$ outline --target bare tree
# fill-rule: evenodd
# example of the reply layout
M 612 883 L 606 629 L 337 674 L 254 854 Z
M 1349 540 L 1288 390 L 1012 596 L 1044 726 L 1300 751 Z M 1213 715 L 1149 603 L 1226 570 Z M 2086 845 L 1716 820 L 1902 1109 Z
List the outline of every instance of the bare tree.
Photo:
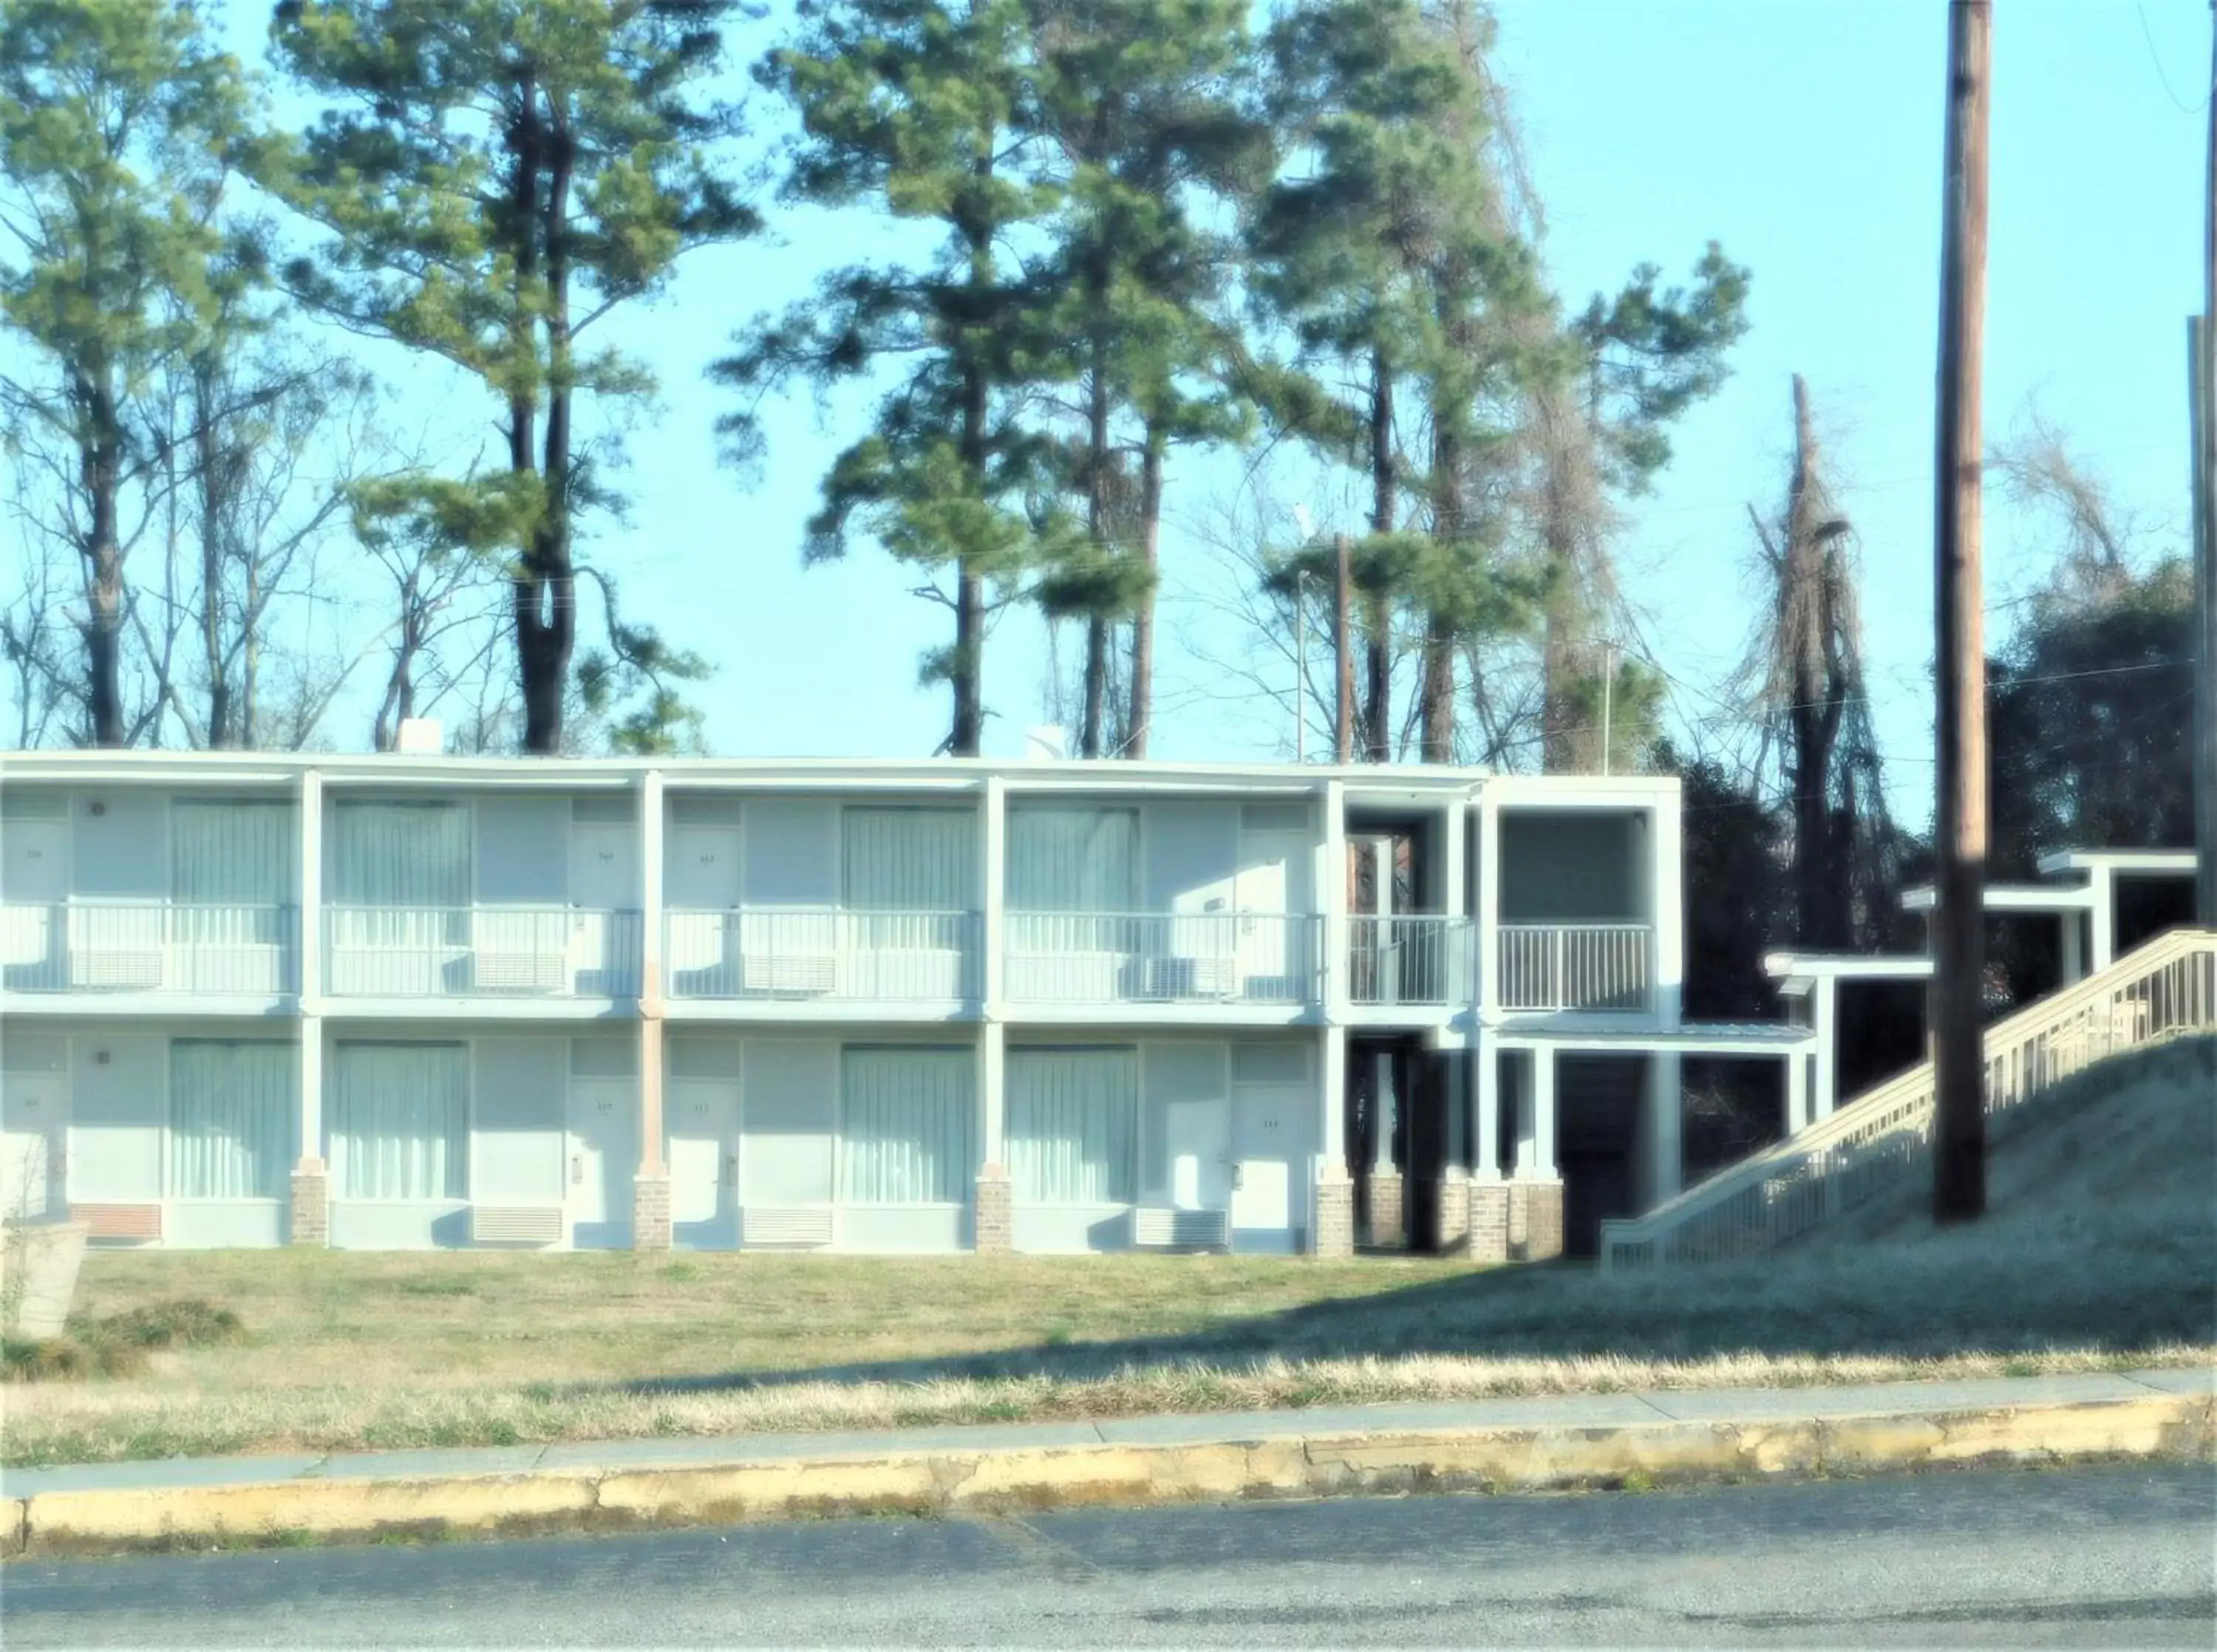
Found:
M 1741 686 L 1754 711 L 1759 737 L 1755 767 L 1759 782 L 1772 774 L 1791 808 L 1796 943 L 1829 950 L 1845 950 L 1868 940 L 1884 915 L 1874 909 L 1893 882 L 1893 842 L 1862 665 L 1856 536 L 1826 482 L 1806 385 L 1799 374 L 1793 379 L 1794 450 L 1785 506 L 1769 521 L 1751 506 L 1767 595 L 1742 668 Z

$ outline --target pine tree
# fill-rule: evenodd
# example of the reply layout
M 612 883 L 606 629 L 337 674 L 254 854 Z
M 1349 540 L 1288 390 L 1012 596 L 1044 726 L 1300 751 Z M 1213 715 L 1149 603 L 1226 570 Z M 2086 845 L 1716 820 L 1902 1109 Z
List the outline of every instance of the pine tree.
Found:
M 825 277 L 815 296 L 775 321 L 760 320 L 711 373 L 744 398 L 719 424 L 735 461 L 752 464 L 762 453 L 761 403 L 796 379 L 823 385 L 899 367 L 867 435 L 839 453 L 825 479 L 803 552 L 810 561 L 842 557 L 857 525 L 897 560 L 952 576 L 951 594 L 935 583 L 929 595 L 954 610 L 954 644 L 926 655 L 923 680 L 948 683 L 954 707 L 943 751 L 974 756 L 983 737 L 982 654 L 990 605 L 1074 536 L 1055 511 L 1035 521 L 1023 506 L 1044 479 L 1047 444 L 1022 417 L 1021 393 L 1038 379 L 1031 324 L 1041 298 L 1028 273 L 1010 264 L 1010 238 L 1050 211 L 1055 199 L 1031 151 L 1027 8 L 1022 0 L 802 0 L 797 35 L 759 65 L 756 78 L 791 102 L 803 126 L 781 193 L 790 201 L 833 207 L 861 205 L 940 233 L 935 253 L 919 266 L 890 258 L 849 266 Z
M 1054 223 L 1053 301 L 1041 319 L 1050 349 L 1064 340 L 1064 367 L 1079 389 L 1081 435 L 1070 449 L 1069 479 L 1084 502 L 1085 546 L 1075 565 L 1058 570 L 1041 585 L 1050 611 L 1082 618 L 1086 625 L 1080 752 L 1094 757 L 1112 748 L 1106 737 L 1112 628 L 1128 619 L 1132 631 L 1128 699 L 1115 751 L 1143 758 L 1151 720 L 1154 595 L 1165 459 L 1174 443 L 1236 438 L 1245 427 L 1244 409 L 1226 382 L 1227 327 L 1214 311 L 1232 250 L 1200 221 L 1208 201 L 1235 202 L 1263 178 L 1270 155 L 1267 129 L 1239 105 L 1240 82 L 1252 54 L 1244 0 L 1032 0 L 1041 88 L 1035 114 L 1061 184 L 1063 206 Z
M 0 382 L 11 413 L 70 451 L 75 463 L 63 533 L 78 552 L 85 596 L 85 737 L 105 747 L 129 738 L 120 688 L 127 545 L 121 501 L 150 456 L 133 438 L 132 404 L 157 369 L 193 350 L 213 309 L 210 273 L 224 242 L 218 218 L 231 157 L 244 137 L 250 96 L 238 64 L 215 46 L 195 9 L 177 0 L 0 0 L 0 316 L 43 371 L 35 382 Z
M 1391 709 L 1394 615 L 1413 607 L 1421 635 L 1420 716 L 1423 755 L 1445 761 L 1454 755 L 1454 671 L 1460 644 L 1514 622 L 1529 593 L 1493 558 L 1502 532 L 1488 496 L 1529 353 L 1516 318 L 1541 304 L 1528 251 L 1506 225 L 1485 159 L 1489 130 L 1481 63 L 1491 34 L 1482 12 L 1461 0 L 1311 0 L 1284 13 L 1271 34 L 1271 105 L 1293 165 L 1261 202 L 1251 238 L 1266 320 L 1292 336 L 1294 359 L 1257 375 L 1277 422 L 1367 476 L 1370 533 L 1353 548 L 1354 582 L 1363 611 L 1362 749 L 1371 761 L 1388 761 L 1396 744 Z M 1402 423 L 1430 437 L 1416 459 Z
M 1545 767 L 1551 771 L 1593 768 L 1598 734 L 1588 712 L 1597 696 L 1600 641 L 1591 633 L 1617 601 L 1609 544 L 1615 500 L 1645 492 L 1671 457 L 1670 426 L 1696 403 L 1714 393 L 1728 374 L 1727 353 L 1745 333 L 1749 273 L 1711 242 L 1686 286 L 1659 288 L 1660 268 L 1642 264 L 1614 299 L 1597 296 L 1560 333 L 1558 371 L 1535 383 L 1526 426 L 1540 479 L 1535 515 L 1550 570 L 1543 659 Z
M 333 232 L 321 256 L 292 264 L 287 284 L 343 324 L 442 358 L 479 379 L 497 400 L 509 466 L 473 484 L 509 515 L 499 537 L 514 556 L 509 576 L 527 751 L 560 749 L 576 638 L 578 516 L 612 500 L 605 456 L 578 435 L 579 395 L 639 405 L 654 387 L 643 366 L 613 348 L 591 348 L 589 330 L 621 305 L 658 292 L 686 250 L 744 236 L 756 226 L 723 156 L 723 141 L 738 131 L 737 109 L 714 96 L 725 22 L 743 9 L 734 0 L 282 0 L 272 31 L 277 56 L 302 86 L 331 102 L 292 154 L 273 155 L 268 175 L 290 201 Z M 617 661 L 661 686 L 698 663 L 665 650 L 651 629 L 610 627 Z

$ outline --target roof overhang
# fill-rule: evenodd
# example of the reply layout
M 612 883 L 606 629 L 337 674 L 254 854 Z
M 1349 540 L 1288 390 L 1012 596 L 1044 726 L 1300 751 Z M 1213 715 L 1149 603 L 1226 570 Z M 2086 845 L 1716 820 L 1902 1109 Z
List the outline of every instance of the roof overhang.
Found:
M 1763 966 L 1772 977 L 1804 986 L 1817 980 L 1909 980 L 1930 977 L 1933 962 L 1928 955 L 1856 955 L 1808 953 L 1782 951 L 1764 954 Z
M 2033 912 L 2061 913 L 2090 909 L 2097 898 L 2091 886 L 2064 886 L 2037 885 L 1988 885 L 1983 891 L 1983 907 L 1988 912 Z M 1917 885 L 1905 891 L 1900 900 L 1905 911 L 1930 911 L 1936 903 L 1936 892 L 1932 885 Z
M 1658 1053 L 1695 1055 L 1782 1057 L 1814 1045 L 1815 1030 L 1779 1022 L 1732 1023 L 1687 1023 L 1675 1029 L 1570 1030 L 1560 1032 L 1504 1032 L 1496 1038 L 1497 1047 L 1505 1050 L 1544 1049 L 1559 1053 Z
M 2197 860 L 2191 850 L 2063 850 L 2042 857 L 2036 865 L 2043 875 L 2103 870 L 2131 875 L 2192 876 Z

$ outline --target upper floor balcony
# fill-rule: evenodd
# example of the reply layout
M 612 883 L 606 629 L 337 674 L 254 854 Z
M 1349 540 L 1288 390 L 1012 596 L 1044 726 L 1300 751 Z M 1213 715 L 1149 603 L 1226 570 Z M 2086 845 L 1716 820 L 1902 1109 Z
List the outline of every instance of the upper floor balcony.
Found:
M 981 996 L 981 915 L 966 910 L 861 910 L 825 906 L 672 909 L 664 916 L 664 989 L 672 999 L 968 1003 Z
M 1654 1008 L 1655 928 L 1647 923 L 1505 923 L 1498 931 L 1496 1002 L 1504 1011 L 1644 1014 Z
M 1442 914 L 1403 914 L 1392 915 L 1357 915 L 1348 918 L 1347 1001 L 1365 1007 L 1446 1007 L 1471 1001 L 1471 925 L 1464 916 Z
M 299 989 L 299 912 L 290 904 L 74 899 L 9 902 L 0 908 L 0 991 L 42 993 L 153 993 L 274 998 Z
M 1324 995 L 1324 919 L 1317 915 L 1259 911 L 1174 913 L 1024 911 L 1005 916 L 1004 990 L 1011 1002 L 1030 1004 L 1228 1004 L 1300 1006 L 1320 1002 Z
M 643 930 L 639 910 L 559 906 L 479 906 L 333 905 L 324 909 L 324 990 L 334 998 L 632 998 L 639 993 Z

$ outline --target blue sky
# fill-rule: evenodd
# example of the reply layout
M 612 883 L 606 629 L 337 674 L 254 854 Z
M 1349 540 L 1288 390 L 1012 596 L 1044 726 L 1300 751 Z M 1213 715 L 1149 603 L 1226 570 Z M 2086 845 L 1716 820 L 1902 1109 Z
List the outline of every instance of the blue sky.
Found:
M 1746 633 L 1749 501 L 1772 509 L 1783 484 L 1791 373 L 1809 378 L 1844 502 L 1862 536 L 1874 706 L 1902 813 L 1920 824 L 1929 811 L 1932 411 L 1946 17 L 1944 0 L 1501 1 L 1498 65 L 1513 89 L 1548 218 L 1547 267 L 1572 304 L 1648 259 L 1683 270 L 1712 237 L 1754 271 L 1750 330 L 1725 391 L 1683 421 L 1673 467 L 1628 519 L 1618 548 L 1627 587 L 1687 717 L 1710 717 Z M 2181 543 L 2187 502 L 2184 317 L 2201 305 L 2201 198 L 2210 11 L 2198 0 L 2004 0 L 1997 8 L 1986 413 L 1989 438 L 2004 436 L 2035 398 L 2126 500 Z M 818 272 L 869 251 L 868 222 L 779 213 L 775 239 L 697 256 L 664 299 L 615 333 L 657 371 L 661 404 L 631 435 L 627 519 L 596 527 L 591 554 L 621 574 L 627 607 L 719 663 L 701 693 L 711 749 L 724 755 L 928 753 L 945 730 L 946 693 L 916 686 L 917 653 L 947 639 L 947 612 L 915 598 L 906 572 L 866 548 L 842 564 L 802 569 L 799 538 L 823 469 L 865 410 L 851 400 L 823 416 L 804 396 L 773 413 L 766 475 L 750 486 L 717 465 L 711 423 L 726 403 L 700 373 L 749 314 L 805 293 Z M 1175 531 L 1166 541 L 1159 756 L 1244 759 L 1290 755 L 1291 725 L 1200 656 L 1217 652 L 1201 549 Z M 988 750 L 1011 752 L 1044 713 L 1039 627 L 1013 615 L 997 630 L 987 656 Z M 2053 555 L 2053 537 L 1988 497 L 1989 601 L 2007 603 Z M 1226 486 L 1222 463 L 1184 459 L 1172 471 L 1172 514 L 1189 516 Z M 404 373 L 405 401 L 463 432 L 470 410 L 432 373 Z M 736 43 L 747 58 L 786 25 L 782 3 Z

